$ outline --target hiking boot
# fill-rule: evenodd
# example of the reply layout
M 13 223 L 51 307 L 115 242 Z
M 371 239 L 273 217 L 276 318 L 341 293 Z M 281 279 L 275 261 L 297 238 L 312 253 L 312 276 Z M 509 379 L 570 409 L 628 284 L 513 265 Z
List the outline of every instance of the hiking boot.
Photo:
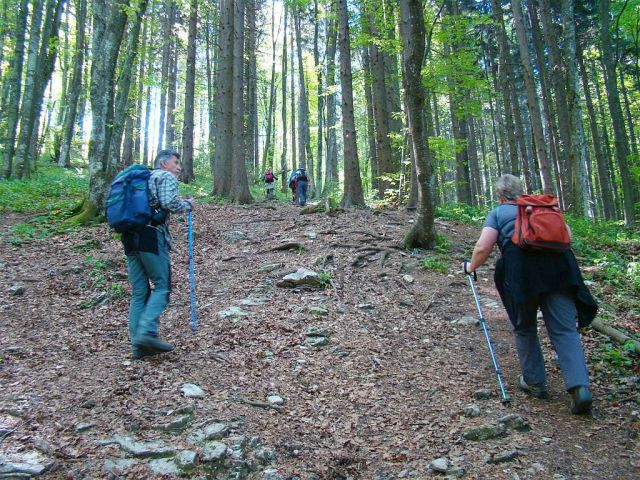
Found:
M 153 352 L 163 353 L 172 351 L 174 347 L 169 343 L 162 340 L 155 336 L 147 334 L 142 334 L 144 335 L 139 335 L 136 339 L 134 346 L 140 349 L 144 349 L 149 350 Z
M 530 396 L 541 399 L 549 399 L 549 395 L 545 384 L 538 384 L 530 385 L 525 382 L 524 378 L 521 374 L 518 379 L 518 388 L 525 393 Z
M 587 387 L 585 386 L 577 386 L 568 390 L 571 396 L 571 413 L 576 414 L 586 414 L 590 412 L 592 403 L 592 397 Z
M 133 346 L 132 351 L 132 358 L 136 360 L 151 357 L 163 353 L 163 352 L 155 350 L 151 350 L 145 347 Z

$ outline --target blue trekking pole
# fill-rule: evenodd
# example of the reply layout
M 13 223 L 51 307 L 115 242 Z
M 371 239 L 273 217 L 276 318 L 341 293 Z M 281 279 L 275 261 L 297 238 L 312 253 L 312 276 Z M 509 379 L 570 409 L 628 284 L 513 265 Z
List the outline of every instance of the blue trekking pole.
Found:
M 189 270 L 190 292 L 191 321 L 191 327 L 193 332 L 197 331 L 198 325 L 197 321 L 196 308 L 195 285 L 194 263 L 193 248 L 193 234 L 192 215 L 192 211 L 188 210 L 188 237 L 189 259 Z
M 477 281 L 477 275 L 475 271 L 471 274 L 466 271 L 466 262 L 465 264 L 465 273 L 467 274 L 472 291 L 478 311 L 481 324 L 483 329 L 495 370 L 502 397 L 502 403 L 507 404 L 511 402 L 504 386 L 501 369 L 494 353 L 493 349 L 486 324 L 486 322 L 482 312 L 474 281 Z

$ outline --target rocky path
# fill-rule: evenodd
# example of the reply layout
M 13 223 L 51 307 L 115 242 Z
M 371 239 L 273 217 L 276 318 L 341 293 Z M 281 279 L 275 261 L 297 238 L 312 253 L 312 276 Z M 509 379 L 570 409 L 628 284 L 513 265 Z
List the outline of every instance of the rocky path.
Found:
M 139 478 L 372 479 L 420 478 L 589 479 L 630 479 L 640 477 L 639 415 L 631 402 L 610 403 L 596 381 L 594 415 L 586 418 L 570 415 L 557 366 L 549 361 L 551 401 L 530 400 L 514 388 L 518 370 L 508 322 L 486 270 L 479 280 L 479 292 L 512 402 L 507 408 L 501 405 L 494 373 L 466 278 L 458 273 L 460 261 L 469 254 L 478 232 L 475 228 L 439 221 L 437 231 L 448 238 L 451 246 L 445 254 L 404 252 L 396 247 L 411 219 L 403 212 L 352 211 L 337 216 L 299 215 L 299 209 L 282 205 L 241 207 L 200 206 L 194 217 L 199 330 L 192 334 L 189 323 L 188 257 L 183 224 L 174 219 L 173 288 L 171 304 L 161 321 L 161 335 L 176 345 L 174 353 L 144 361 L 131 360 L 127 337 L 128 284 L 121 246 L 104 225 L 18 247 L 4 242 L 0 251 L 0 478 Z M 419 266 L 426 256 L 448 267 L 440 271 Z M 597 342 L 592 332 L 585 339 L 587 354 Z M 545 337 L 545 352 L 550 360 L 550 347 Z

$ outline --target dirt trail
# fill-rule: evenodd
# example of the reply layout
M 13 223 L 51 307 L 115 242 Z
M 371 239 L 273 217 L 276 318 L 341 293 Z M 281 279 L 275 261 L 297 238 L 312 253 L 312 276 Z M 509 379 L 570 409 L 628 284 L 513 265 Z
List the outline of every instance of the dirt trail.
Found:
M 118 434 L 141 440 L 162 440 L 179 450 L 192 449 L 202 456 L 201 447 L 189 443 L 189 434 L 211 420 L 230 426 L 232 442 L 243 436 L 273 453 L 256 457 L 250 478 L 278 478 L 270 468 L 283 478 L 362 479 L 426 478 L 431 460 L 446 456 L 450 474 L 464 478 L 545 479 L 631 479 L 640 477 L 639 421 L 632 422 L 632 402 L 613 404 L 605 399 L 600 384 L 594 384 L 594 417 L 571 416 L 558 368 L 549 360 L 550 402 L 529 399 L 515 389 L 518 368 L 509 325 L 487 270 L 480 277 L 479 291 L 512 402 L 509 407 L 501 407 L 493 370 L 480 327 L 452 322 L 477 313 L 465 277 L 457 273 L 463 256 L 469 254 L 479 230 L 439 220 L 437 230 L 451 240 L 447 274 L 419 267 L 423 253 L 414 255 L 395 248 L 409 226 L 410 216 L 403 212 L 352 211 L 337 216 L 299 215 L 299 208 L 278 205 L 275 209 L 265 207 L 201 206 L 194 215 L 199 330 L 194 335 L 189 328 L 188 257 L 183 225 L 174 218 L 173 287 L 171 303 L 161 321 L 161 335 L 176 345 L 175 352 L 151 360 L 132 361 L 127 336 L 128 288 L 125 261 L 120 243 L 102 226 L 17 247 L 4 243 L 0 250 L 0 427 L 11 433 L 0 443 L 0 455 L 37 451 L 47 462 L 49 478 L 153 478 L 147 460 L 138 460 L 117 472 L 106 467 L 105 460 L 126 456 L 117 446 L 100 444 Z M 329 289 L 285 289 L 274 286 L 278 279 L 302 266 L 329 275 Z M 481 425 L 495 425 L 507 414 L 520 414 L 530 427 L 527 432 L 508 428 L 500 437 L 482 441 L 464 440 L 463 432 Z M 155 429 L 168 418 L 167 411 L 192 405 L 192 422 L 176 436 Z M 304 344 L 309 326 L 328 331 L 328 346 L 314 347 Z M 179 390 L 186 383 L 195 383 L 207 393 L 203 399 L 185 398 Z M 249 315 L 223 319 L 218 313 L 234 305 Z M 285 241 L 299 242 L 305 248 L 291 251 L 271 250 Z M 285 401 L 281 407 L 260 408 L 274 392 Z M 494 396 L 483 400 L 473 398 L 479 389 L 490 389 Z M 472 402 L 480 408 L 479 417 L 463 413 Z M 191 476 L 208 474 L 202 461 Z M 595 347 L 593 339 L 585 339 L 587 354 Z M 220 469 L 209 478 L 227 478 Z M 549 344 L 545 337 L 545 355 L 551 359 Z

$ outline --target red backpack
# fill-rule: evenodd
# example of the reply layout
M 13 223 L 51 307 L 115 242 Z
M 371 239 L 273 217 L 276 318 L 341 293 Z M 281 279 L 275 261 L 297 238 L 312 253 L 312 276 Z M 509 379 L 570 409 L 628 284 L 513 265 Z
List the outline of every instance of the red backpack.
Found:
M 265 180 L 266 182 L 270 182 L 274 181 L 274 177 L 273 173 L 270 172 L 265 175 Z
M 571 249 L 571 239 L 562 213 L 558 205 L 558 201 L 553 195 L 546 194 L 542 195 L 521 195 L 516 202 L 518 209 L 515 225 L 515 229 L 511 239 L 514 244 L 524 249 L 545 252 L 553 252 L 558 253 Z

